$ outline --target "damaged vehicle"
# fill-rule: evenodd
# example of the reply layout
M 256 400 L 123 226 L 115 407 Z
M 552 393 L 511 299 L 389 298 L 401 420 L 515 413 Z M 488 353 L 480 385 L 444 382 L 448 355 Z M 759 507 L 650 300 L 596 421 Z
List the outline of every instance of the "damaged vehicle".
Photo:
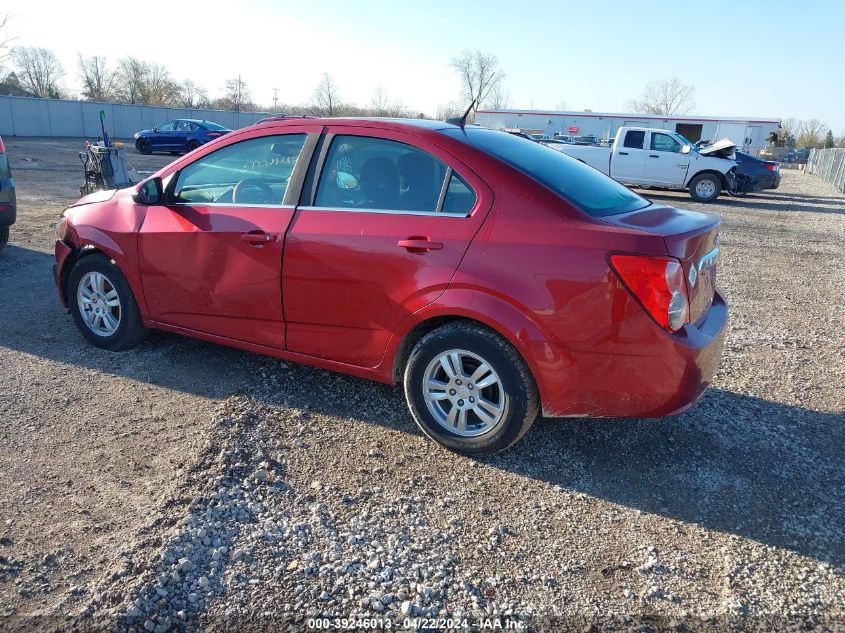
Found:
M 15 184 L 11 172 L 5 151 L 5 147 L 2 139 L 0 136 L 0 251 L 8 242 L 9 238 L 10 226 L 16 221 L 16 201 Z
M 778 189 L 781 180 L 780 165 L 775 161 L 757 158 L 745 152 L 736 150 L 735 155 L 737 166 L 736 176 L 737 184 L 735 189 L 728 192 L 733 196 L 738 197 L 768 189 Z
M 699 149 L 683 136 L 673 131 L 647 128 L 620 127 L 611 146 L 562 145 L 554 149 L 581 161 L 624 184 L 637 187 L 688 190 L 693 199 L 700 202 L 712 202 L 724 191 L 737 190 L 736 173 L 737 164 L 732 158 L 736 145 L 731 141 L 724 139 L 704 148 Z
M 59 295 L 83 336 L 94 346 L 115 351 L 137 346 L 152 327 L 403 387 L 410 411 L 423 433 L 452 450 L 472 454 L 500 451 L 520 440 L 538 416 L 658 417 L 682 412 L 692 405 L 712 381 L 722 350 L 728 308 L 716 288 L 721 220 L 719 216 L 655 204 L 577 160 L 512 134 L 478 127 L 419 120 L 288 118 L 235 131 L 173 162 L 133 188 L 93 193 L 66 210 L 57 228 L 55 279 Z

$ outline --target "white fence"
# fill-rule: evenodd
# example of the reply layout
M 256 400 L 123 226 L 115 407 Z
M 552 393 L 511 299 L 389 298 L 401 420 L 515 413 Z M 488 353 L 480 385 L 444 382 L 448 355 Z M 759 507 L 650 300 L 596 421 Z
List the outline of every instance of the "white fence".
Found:
M 101 136 L 99 111 L 104 109 L 106 131 L 113 138 L 129 139 L 138 131 L 152 128 L 166 121 L 178 118 L 208 119 L 233 130 L 250 125 L 267 116 L 273 116 L 269 113 L 242 112 L 202 109 L 188 109 L 152 106 L 9 96 L 0 96 L 0 136 L 43 136 L 96 138 Z
M 831 183 L 839 190 L 845 193 L 845 149 L 841 148 L 831 148 L 829 149 L 815 149 L 811 151 L 806 168 L 807 173 L 815 174 Z

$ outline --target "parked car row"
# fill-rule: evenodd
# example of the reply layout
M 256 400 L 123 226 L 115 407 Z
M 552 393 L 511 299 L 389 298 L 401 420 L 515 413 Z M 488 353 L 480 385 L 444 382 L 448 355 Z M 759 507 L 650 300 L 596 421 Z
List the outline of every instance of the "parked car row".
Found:
M 468 453 L 498 452 L 521 439 L 538 415 L 655 417 L 679 413 L 693 404 L 710 383 L 719 363 L 728 308 L 715 287 L 719 248 L 720 217 L 652 203 L 589 165 L 528 139 L 480 127 L 419 120 L 276 119 L 217 137 L 131 188 L 88 195 L 63 213 L 55 246 L 55 280 L 59 296 L 86 340 L 109 351 L 132 348 L 156 328 L 402 386 L 411 412 L 422 432 L 452 450 Z

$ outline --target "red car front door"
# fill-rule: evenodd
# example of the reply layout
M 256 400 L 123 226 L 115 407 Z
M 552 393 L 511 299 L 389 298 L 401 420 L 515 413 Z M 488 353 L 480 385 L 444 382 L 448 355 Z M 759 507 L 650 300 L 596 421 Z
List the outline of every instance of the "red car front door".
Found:
M 328 129 L 324 144 L 329 143 L 313 192 L 303 195 L 309 203 L 298 208 L 286 238 L 283 270 L 284 308 L 288 350 L 363 367 L 374 367 L 381 361 L 390 337 L 404 319 L 442 294 L 491 206 L 493 193 L 472 171 L 436 147 L 401 132 L 337 126 Z
M 287 192 L 289 179 L 299 157 L 305 162 L 309 158 L 302 153 L 308 133 L 320 129 L 287 127 L 284 134 L 257 136 L 234 142 L 202 156 L 173 174 L 167 186 L 166 205 L 149 207 L 139 233 L 139 261 L 144 295 L 151 317 L 159 324 L 202 332 L 279 349 L 285 344 L 280 277 L 285 233 L 294 214 L 294 207 L 286 197 L 299 192 Z

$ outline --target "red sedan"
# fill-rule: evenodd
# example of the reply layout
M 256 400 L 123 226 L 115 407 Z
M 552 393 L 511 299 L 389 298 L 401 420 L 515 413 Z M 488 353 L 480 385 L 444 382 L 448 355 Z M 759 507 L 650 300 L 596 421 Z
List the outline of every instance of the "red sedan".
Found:
M 523 436 L 538 415 L 656 417 L 681 412 L 694 403 L 714 376 L 721 353 L 728 308 L 715 289 L 720 219 L 712 215 L 656 205 L 578 161 L 539 144 L 503 132 L 430 121 L 360 120 L 290 118 L 269 121 L 226 135 L 182 157 L 132 189 L 88 195 L 64 213 L 57 242 L 55 277 L 61 298 L 83 335 L 97 347 L 118 351 L 138 344 L 152 327 L 393 384 L 402 383 L 411 412 L 424 433 L 452 450 L 476 454 L 505 449 Z

